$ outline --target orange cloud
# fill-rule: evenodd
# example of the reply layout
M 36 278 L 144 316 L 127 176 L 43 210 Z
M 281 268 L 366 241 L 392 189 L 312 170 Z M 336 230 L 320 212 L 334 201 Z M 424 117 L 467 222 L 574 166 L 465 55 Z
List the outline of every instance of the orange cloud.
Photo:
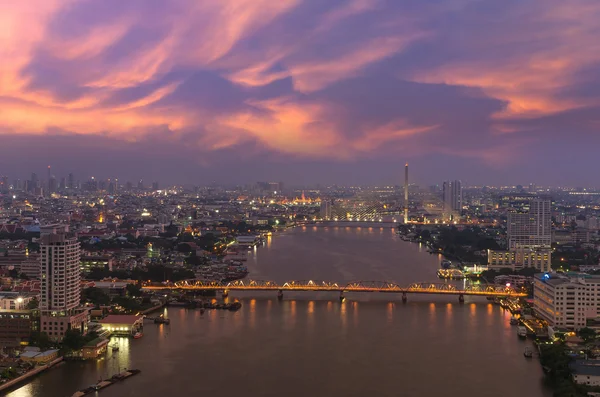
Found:
M 514 30 L 501 35 L 474 37 L 466 43 L 471 48 L 469 60 L 451 60 L 436 68 L 419 70 L 411 76 L 414 81 L 426 83 L 439 83 L 481 88 L 487 95 L 507 102 L 506 108 L 493 116 L 498 119 L 511 118 L 528 118 L 544 116 L 568 110 L 600 104 L 597 98 L 584 99 L 565 95 L 562 91 L 578 81 L 579 71 L 600 63 L 600 48 L 598 44 L 600 9 L 600 3 L 594 0 L 575 0 L 567 4 L 557 0 L 538 2 L 540 7 L 530 21 L 525 21 Z M 514 50 L 507 53 L 493 54 L 495 48 L 503 49 L 508 46 Z M 529 25 L 533 25 L 534 34 L 526 30 Z

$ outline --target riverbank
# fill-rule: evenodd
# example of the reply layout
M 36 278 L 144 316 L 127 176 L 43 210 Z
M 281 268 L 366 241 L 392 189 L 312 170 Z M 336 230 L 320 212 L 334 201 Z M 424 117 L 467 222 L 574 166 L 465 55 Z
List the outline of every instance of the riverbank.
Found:
M 63 357 L 60 357 L 47 364 L 39 366 L 16 378 L 11 380 L 0 386 L 0 392 L 14 387 L 18 385 L 28 379 L 48 369 L 49 369 L 63 361 Z

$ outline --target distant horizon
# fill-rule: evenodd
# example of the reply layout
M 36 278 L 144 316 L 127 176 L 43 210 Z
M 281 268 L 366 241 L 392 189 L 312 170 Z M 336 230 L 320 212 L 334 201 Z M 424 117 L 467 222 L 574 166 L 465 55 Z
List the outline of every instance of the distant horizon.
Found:
M 402 179 L 393 182 L 349 184 L 338 182 L 316 182 L 299 184 L 280 179 L 280 180 L 261 178 L 257 175 L 255 180 L 243 182 L 234 182 L 223 180 L 217 180 L 202 182 L 176 182 L 172 183 L 155 179 L 148 179 L 141 177 L 128 179 L 115 175 L 103 177 L 97 173 L 82 177 L 78 176 L 76 172 L 72 172 L 75 182 L 85 183 L 93 178 L 99 181 L 112 181 L 117 180 L 120 187 L 130 182 L 136 189 L 138 181 L 142 180 L 145 189 L 151 188 L 153 183 L 158 183 L 160 189 L 178 186 L 208 187 L 215 185 L 221 187 L 243 187 L 247 185 L 253 185 L 259 182 L 282 182 L 285 190 L 291 188 L 297 189 L 318 187 L 325 188 L 335 186 L 347 188 L 358 187 L 397 187 L 402 188 L 404 183 L 404 174 L 402 173 Z M 411 176 L 409 171 L 409 185 L 427 188 L 434 186 L 441 188 L 445 181 L 460 180 L 463 189 L 487 187 L 497 189 L 516 188 L 520 186 L 527 192 L 532 183 L 536 189 L 571 189 L 600 190 L 600 186 L 538 184 L 533 182 L 525 183 L 490 184 L 474 184 L 459 178 L 450 178 L 432 182 L 421 183 L 410 180 Z M 32 171 L 19 178 L 0 173 L 0 178 L 6 175 L 10 186 L 17 179 L 21 181 L 30 180 L 32 173 L 36 173 L 39 181 L 45 183 L 47 179 L 47 174 L 40 172 Z M 65 174 L 57 174 L 51 167 L 51 174 L 59 184 L 62 177 L 68 179 L 69 171 Z M 46 167 L 42 172 L 48 172 Z M 404 165 L 401 170 L 404 172 Z

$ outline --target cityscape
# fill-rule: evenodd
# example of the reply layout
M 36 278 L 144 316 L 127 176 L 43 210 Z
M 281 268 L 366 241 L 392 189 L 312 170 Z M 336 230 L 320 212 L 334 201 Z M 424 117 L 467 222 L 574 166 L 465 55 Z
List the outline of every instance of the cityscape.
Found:
M 141 339 L 152 321 L 162 327 L 171 327 L 171 310 L 191 310 L 203 316 L 206 310 L 244 311 L 252 294 L 276 301 L 314 299 L 315 293 L 328 295 L 320 298 L 346 305 L 374 293 L 401 304 L 440 299 L 457 304 L 493 304 L 512 314 L 504 319 L 516 324 L 514 335 L 532 338 L 540 353 L 552 346 L 560 346 L 562 353 L 578 360 L 568 367 L 575 386 L 580 383 L 592 389 L 594 331 L 600 327 L 600 301 L 595 292 L 600 282 L 600 192 L 592 189 L 539 187 L 534 184 L 509 186 L 467 186 L 457 179 L 423 187 L 410 182 L 409 164 L 399 167 L 397 184 L 379 187 L 335 186 L 293 187 L 281 182 L 257 182 L 241 186 L 161 186 L 157 181 L 149 184 L 87 178 L 82 182 L 71 174 L 56 178 L 49 167 L 45 178 L 33 173 L 27 181 L 1 176 L 0 246 L 2 279 L 0 337 L 8 368 L 3 373 L 2 385 L 14 390 L 33 376 L 65 361 L 94 361 L 119 351 L 122 338 Z M 437 265 L 422 280 L 385 278 L 375 282 L 357 279 L 301 280 L 290 274 L 284 279 L 275 274 L 253 275 L 253 268 L 260 264 L 261 252 L 284 236 L 292 237 L 295 230 L 341 230 L 389 231 L 395 245 L 419 246 L 419 256 L 432 257 Z M 591 352 L 577 358 L 584 349 Z M 116 376 L 132 376 L 131 371 Z
M 600 397 L 600 189 L 594 161 L 600 142 L 600 54 L 598 47 L 600 4 L 597 0 L 498 2 L 467 0 L 396 1 L 388 0 L 128 0 L 29 0 L 0 4 L 0 395 L 10 397 L 272 396 L 427 397 L 447 396 Z

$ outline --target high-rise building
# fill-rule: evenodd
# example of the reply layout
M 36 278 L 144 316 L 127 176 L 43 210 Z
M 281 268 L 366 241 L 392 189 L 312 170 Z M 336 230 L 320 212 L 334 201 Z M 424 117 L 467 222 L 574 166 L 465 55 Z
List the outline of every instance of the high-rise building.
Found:
M 152 183 L 152 190 L 155 191 L 159 190 L 159 186 L 158 181 L 157 183 L 156 181 Z
M 405 166 L 405 171 L 404 192 L 404 224 L 407 224 L 409 219 L 408 211 L 409 201 L 409 197 L 408 182 L 409 184 L 408 175 L 408 163 L 406 163 Z
M 72 329 L 78 329 L 83 335 L 87 330 L 88 315 L 86 310 L 79 309 L 80 303 L 81 280 L 80 267 L 80 246 L 75 235 L 70 234 L 66 225 L 48 225 L 41 228 L 40 248 L 41 282 L 40 307 L 41 315 L 40 330 L 47 333 L 51 340 L 61 341 L 66 331 Z
M 0 179 L 0 192 L 4 193 L 8 192 L 9 189 L 8 178 L 7 176 L 1 176 Z
M 138 189 L 143 190 L 144 188 L 143 178 L 142 180 L 141 178 L 138 182 L 137 187 Z
M 35 189 L 39 187 L 39 182 L 38 177 L 36 173 L 32 173 L 30 183 L 31 181 L 31 186 L 30 188 L 32 192 L 35 192 Z
M 68 186 L 66 186 L 70 189 L 74 189 L 75 187 L 75 181 L 73 173 L 69 173 L 68 178 Z
M 66 179 L 65 177 L 61 177 L 59 186 L 60 190 L 64 190 L 66 187 Z
M 457 180 L 453 181 L 448 181 L 444 182 L 443 186 L 443 190 L 444 212 L 447 217 L 453 217 L 460 216 L 462 209 L 462 193 L 461 182 Z
M 508 248 L 512 250 L 519 247 L 534 248 L 550 248 L 552 239 L 551 220 L 551 200 L 546 198 L 536 198 L 531 200 L 529 207 L 529 211 L 524 213 L 509 213 L 508 220 Z
M 48 193 L 55 193 L 57 190 L 57 182 L 55 177 L 53 176 L 52 175 L 49 179 L 48 184 Z

